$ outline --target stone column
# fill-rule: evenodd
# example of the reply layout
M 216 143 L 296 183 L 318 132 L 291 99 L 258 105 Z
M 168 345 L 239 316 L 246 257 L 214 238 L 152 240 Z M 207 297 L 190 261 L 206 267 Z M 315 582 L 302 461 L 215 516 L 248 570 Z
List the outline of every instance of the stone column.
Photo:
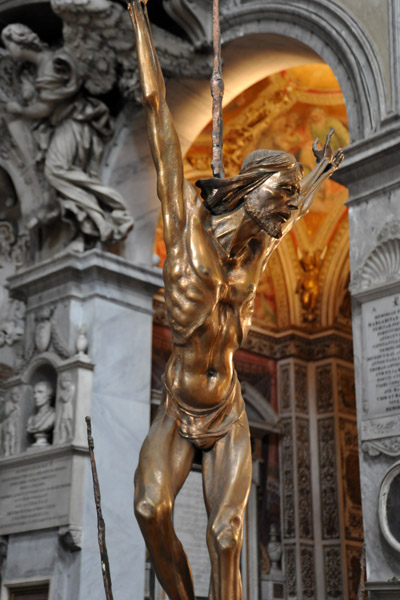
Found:
M 97 466 L 101 490 L 114 594 L 120 600 L 131 600 L 133 586 L 138 597 L 144 597 L 145 547 L 133 514 L 133 475 L 142 441 L 148 430 L 150 417 L 150 384 L 152 325 L 152 298 L 157 289 L 163 286 L 160 269 L 135 265 L 122 258 L 95 249 L 81 255 L 63 254 L 26 269 L 10 279 L 10 291 L 13 296 L 23 298 L 27 304 L 27 341 L 24 360 L 31 360 L 29 344 L 35 336 L 35 316 L 40 310 L 51 307 L 51 341 L 40 357 L 52 351 L 56 356 L 57 350 L 71 356 L 78 354 L 84 362 L 90 359 L 94 364 L 93 390 L 90 398 L 85 398 L 91 414 Z M 97 541 L 97 523 L 89 461 L 87 455 L 79 472 L 73 467 L 71 476 L 77 485 L 76 502 L 81 507 L 82 537 L 73 548 L 58 543 L 59 530 L 50 529 L 44 532 L 10 536 L 4 580 L 23 579 L 30 570 L 37 575 L 49 576 L 57 592 L 57 598 L 84 600 L 104 597 L 100 559 Z M 85 452 L 80 434 L 80 455 Z M 79 423 L 79 429 L 83 431 L 84 423 Z M 79 378 L 75 385 L 81 386 Z M 85 414 L 79 414 L 82 421 Z
M 362 535 L 360 502 L 357 498 L 357 482 L 358 472 L 353 459 L 357 460 L 357 435 L 354 400 L 354 384 L 351 359 L 351 338 L 333 331 L 319 336 L 291 336 L 291 343 L 282 344 L 284 350 L 295 356 L 280 359 L 278 370 L 278 393 L 283 435 L 281 446 L 282 510 L 282 536 L 284 547 L 287 598 L 299 600 L 316 599 L 354 598 L 347 580 L 355 577 L 357 586 L 360 573 L 345 575 L 351 567 L 352 552 L 360 556 Z M 352 467 L 355 488 L 350 490 L 349 471 Z

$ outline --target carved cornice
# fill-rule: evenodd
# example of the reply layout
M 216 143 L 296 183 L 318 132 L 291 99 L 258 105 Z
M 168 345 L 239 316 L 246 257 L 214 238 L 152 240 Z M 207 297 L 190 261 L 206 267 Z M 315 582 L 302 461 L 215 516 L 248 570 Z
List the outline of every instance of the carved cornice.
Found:
M 377 237 L 377 245 L 360 268 L 353 273 L 351 281 L 350 290 L 353 295 L 372 289 L 386 286 L 400 280 L 400 221 L 394 221 L 387 222 Z

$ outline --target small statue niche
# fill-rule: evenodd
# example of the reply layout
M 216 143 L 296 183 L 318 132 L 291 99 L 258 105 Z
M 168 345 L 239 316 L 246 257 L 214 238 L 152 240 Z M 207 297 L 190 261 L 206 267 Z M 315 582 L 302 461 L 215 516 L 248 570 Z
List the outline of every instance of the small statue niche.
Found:
M 34 441 L 30 445 L 31 448 L 45 447 L 51 445 L 53 441 L 53 433 L 55 425 L 55 410 L 54 405 L 55 401 L 56 379 L 55 374 L 51 373 L 52 377 L 49 376 L 48 369 L 37 371 L 33 380 L 32 387 L 34 406 L 34 412 L 28 419 L 26 430 L 30 437 Z

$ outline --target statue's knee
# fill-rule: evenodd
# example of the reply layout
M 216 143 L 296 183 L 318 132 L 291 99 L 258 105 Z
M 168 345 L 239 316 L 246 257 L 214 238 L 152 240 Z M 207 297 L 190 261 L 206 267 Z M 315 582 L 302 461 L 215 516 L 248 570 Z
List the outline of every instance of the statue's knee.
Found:
M 135 515 L 139 523 L 150 525 L 158 523 L 166 518 L 170 518 L 171 513 L 166 502 L 155 502 L 151 499 L 147 497 L 136 499 L 134 505 Z
M 207 531 L 207 542 L 210 547 L 210 545 L 219 553 L 233 552 L 240 549 L 242 540 L 242 519 L 238 516 L 234 516 L 222 522 L 212 524 Z

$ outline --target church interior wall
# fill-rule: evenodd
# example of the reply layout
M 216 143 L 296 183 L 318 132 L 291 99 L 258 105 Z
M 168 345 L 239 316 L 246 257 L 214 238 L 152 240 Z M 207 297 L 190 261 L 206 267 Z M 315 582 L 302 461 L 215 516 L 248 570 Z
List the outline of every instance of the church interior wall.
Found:
M 244 349 L 238 353 L 237 364 L 246 382 L 257 388 L 259 378 L 265 401 L 281 416 L 280 431 L 258 436 L 253 464 L 269 447 L 268 470 L 260 477 L 270 492 L 264 499 L 270 512 L 258 533 L 262 545 L 252 546 L 244 600 L 275 600 L 284 588 L 287 600 L 344 598 L 356 600 L 361 573 L 360 560 L 363 535 L 359 492 L 354 482 L 358 477 L 356 419 L 361 433 L 370 422 L 365 412 L 366 362 L 364 308 L 369 302 L 399 296 L 397 250 L 400 237 L 400 215 L 398 164 L 399 55 L 395 40 L 400 14 L 395 0 L 300 1 L 295 4 L 228 1 L 222 4 L 225 108 L 246 90 L 278 72 L 303 65 L 330 65 L 342 90 L 346 106 L 351 144 L 337 179 L 349 189 L 349 222 L 344 204 L 318 230 L 310 251 L 328 248 L 317 276 L 320 285 L 316 320 L 308 322 L 296 288 L 303 272 L 299 249 L 305 250 L 309 241 L 306 224 L 285 242 L 272 262 L 264 300 L 272 287 L 272 320 L 257 319 Z M 12 236 L 3 259 L 10 281 L 10 299 L 26 302 L 23 332 L 2 350 L 2 379 L 12 376 L 2 387 L 7 403 L 14 388 L 25 389 L 23 414 L 33 413 L 33 381 L 22 373 L 34 373 L 39 362 L 54 365 L 58 376 L 70 369 L 80 400 L 74 400 L 75 437 L 58 449 L 56 442 L 49 452 L 73 455 L 77 505 L 69 512 L 77 519 L 34 532 L 5 533 L 6 556 L 0 568 L 3 584 L 1 600 L 8 600 L 8 587 L 22 582 L 50 580 L 51 600 L 80 600 L 103 594 L 91 476 L 87 463 L 83 406 L 92 416 L 115 594 L 120 600 L 130 597 L 133 578 L 142 598 L 159 600 L 149 588 L 151 575 L 142 540 L 132 514 L 132 475 L 139 449 L 150 423 L 151 399 L 159 401 L 160 375 L 170 347 L 160 292 L 162 282 L 154 239 L 159 221 L 156 181 L 141 110 L 130 98 L 116 116 L 113 138 L 106 146 L 101 167 L 102 182 L 121 193 L 136 224 L 126 238 L 100 250 L 99 245 L 81 254 L 56 254 L 66 242 L 55 226 L 42 226 L 41 233 L 47 241 L 34 239 L 29 249 Z M 400 427 L 388 435 L 361 437 L 360 462 L 369 600 L 398 597 L 398 584 L 386 582 L 400 572 L 396 550 L 383 538 L 377 518 L 380 483 L 399 458 L 396 448 Z M 186 157 L 206 129 L 210 116 L 209 84 L 193 62 L 194 79 L 168 75 L 167 96 Z M 35 164 L 24 170 L 16 159 L 12 126 L 3 138 L 0 165 L 11 178 L 22 214 L 16 221 L 24 226 L 43 203 Z M 272 515 L 276 522 L 284 555 L 278 559 L 278 573 L 271 574 L 268 553 Z M 31 2 L 1 1 L 2 24 L 14 22 Z M 348 287 L 351 261 L 357 412 L 355 410 Z M 375 252 L 389 257 L 383 269 L 385 277 L 369 276 Z M 249 531 L 255 531 L 256 494 L 264 491 L 254 483 Z M 185 32 L 193 45 L 199 47 L 202 27 Z M 34 28 L 39 19 L 31 6 L 24 17 Z M 20 459 L 1 457 L 3 471 Z M 20 141 L 27 132 L 22 125 L 15 134 Z M 53 407 L 61 407 L 58 385 Z

